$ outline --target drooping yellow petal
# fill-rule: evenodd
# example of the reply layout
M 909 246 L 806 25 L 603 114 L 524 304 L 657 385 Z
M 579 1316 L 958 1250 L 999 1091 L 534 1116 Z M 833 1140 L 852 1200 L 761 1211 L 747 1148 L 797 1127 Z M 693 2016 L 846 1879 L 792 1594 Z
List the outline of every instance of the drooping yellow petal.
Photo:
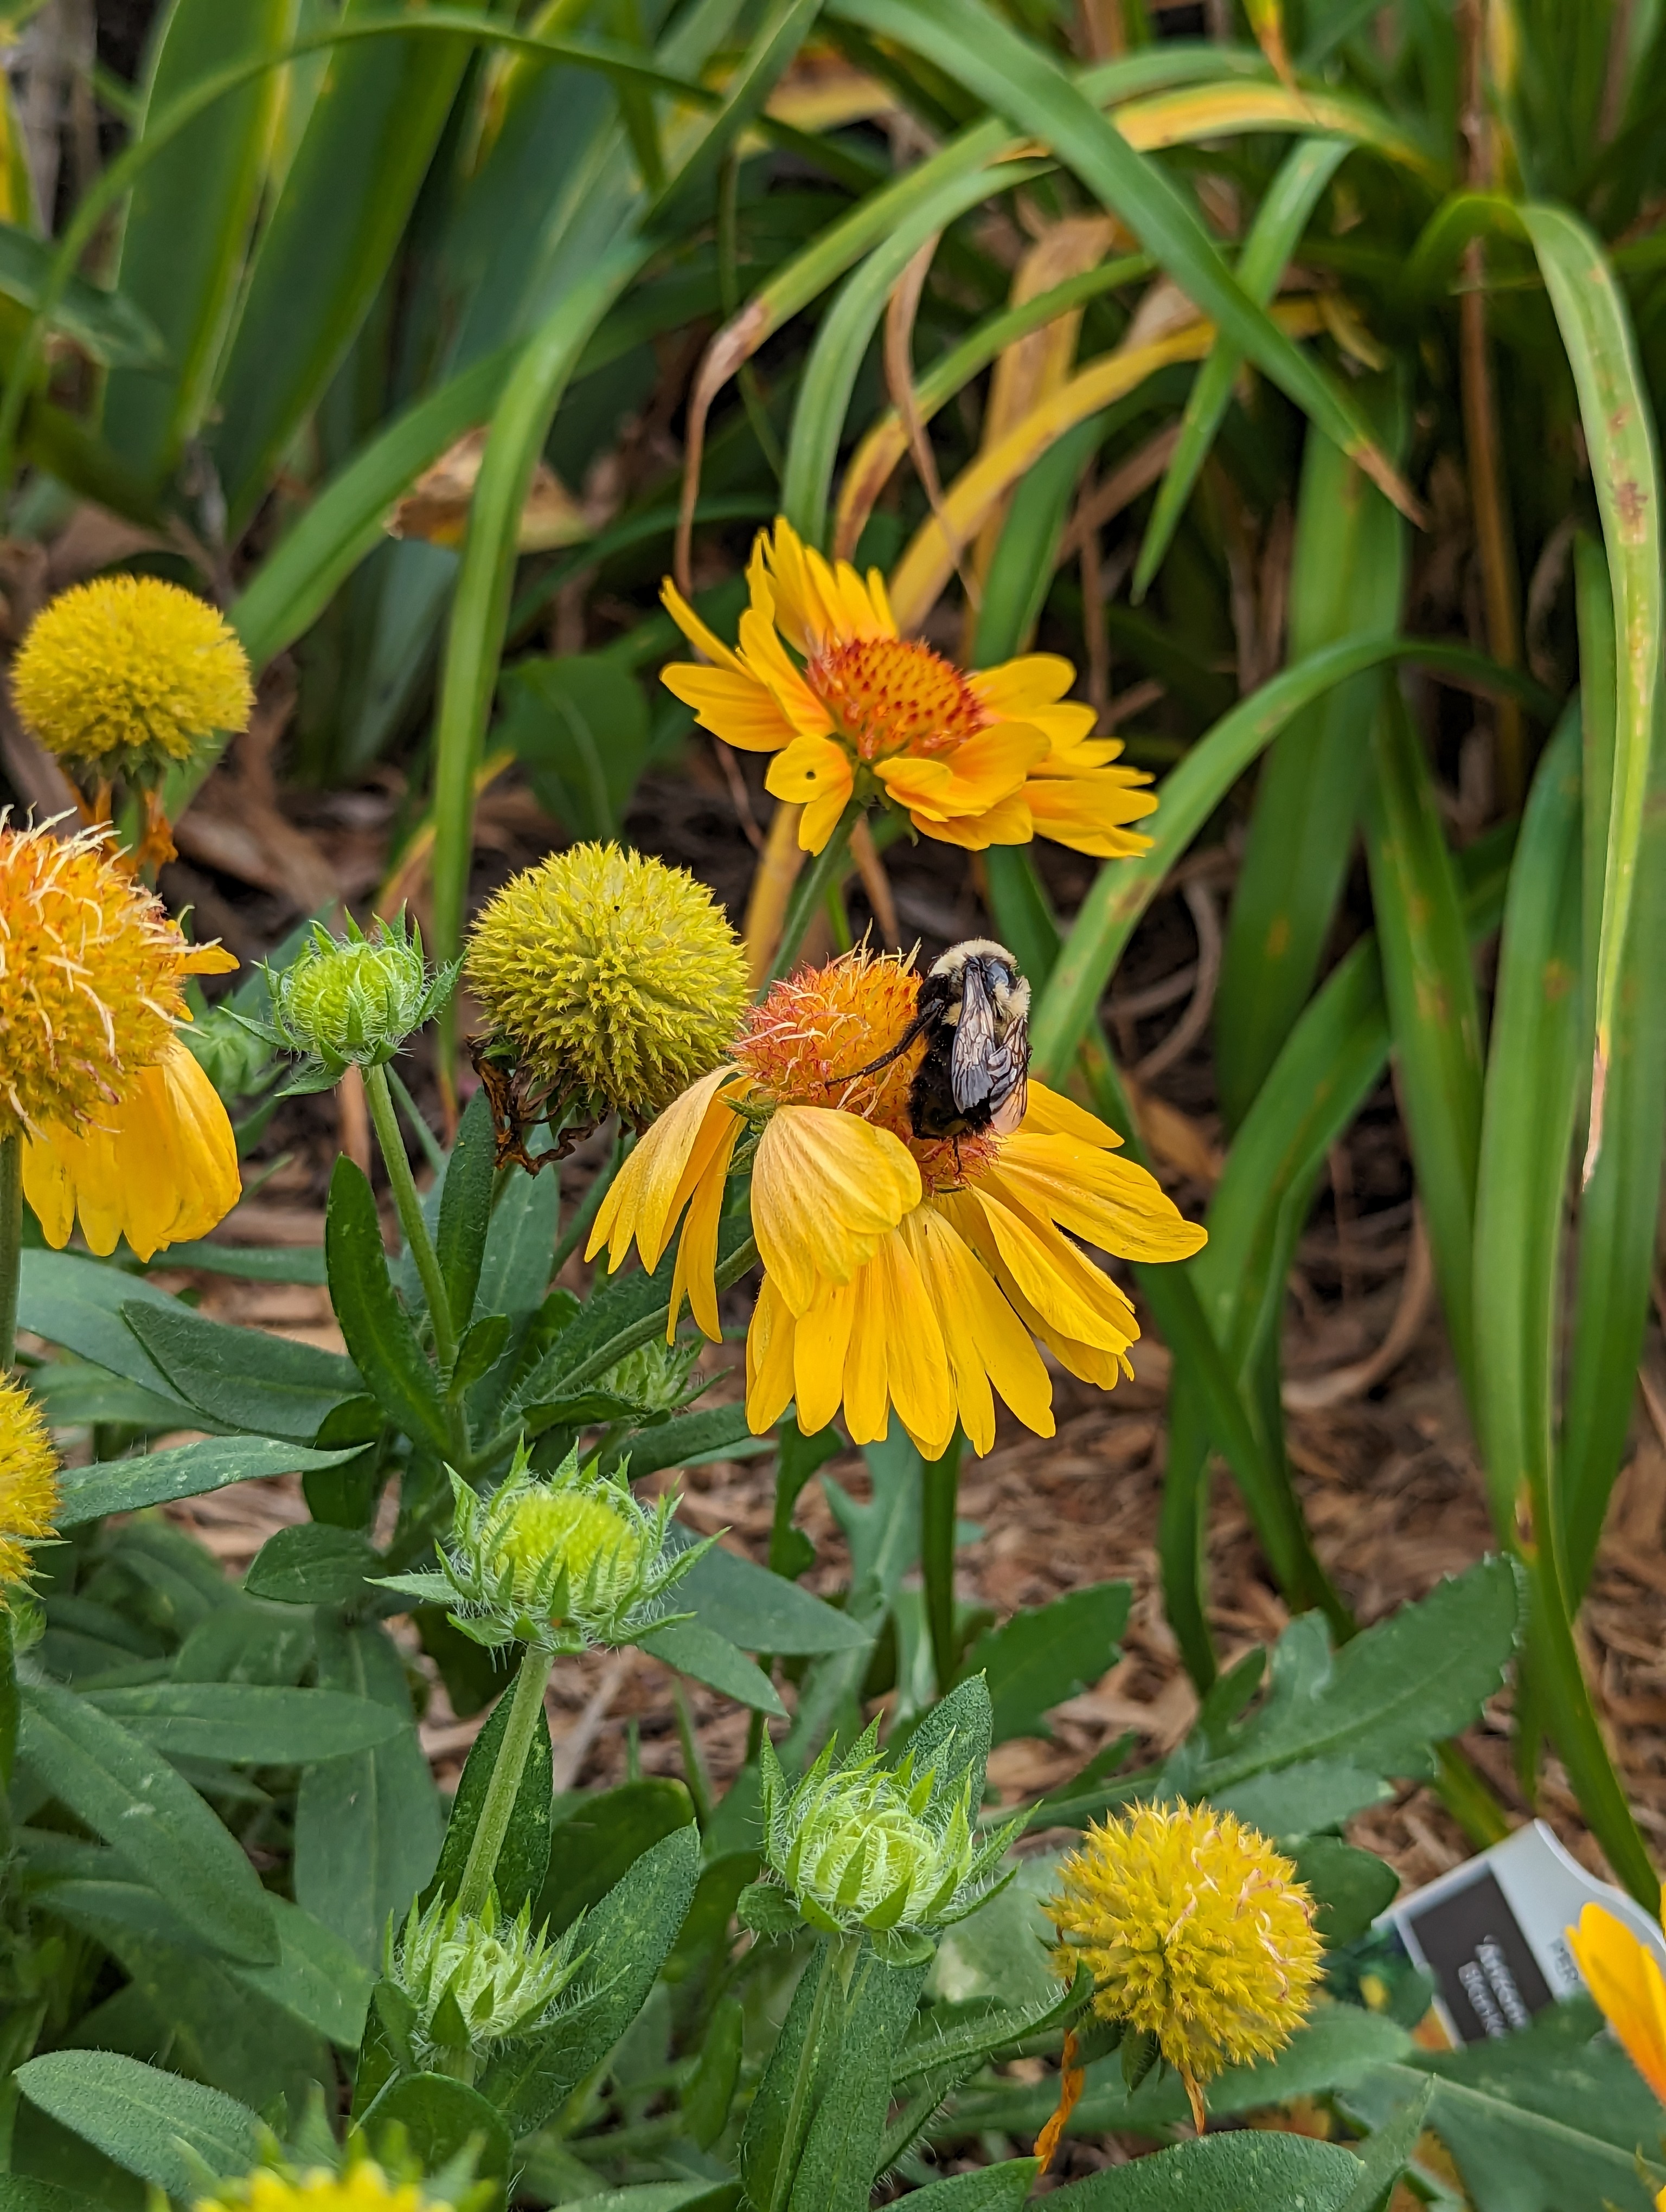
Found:
M 738 750 L 774 752 L 790 744 L 797 732 L 769 687 L 743 670 L 705 668 L 696 664 L 674 663 L 662 670 L 662 680 L 673 695 L 695 710 L 699 724 Z
M 714 1278 L 719 1231 L 729 1168 L 742 1126 L 741 1118 L 721 1107 L 718 1109 L 730 1126 L 719 1131 L 715 1146 L 705 1152 L 715 1116 L 708 1117 L 682 1180 L 692 1188 L 688 1212 L 678 1245 L 669 1303 L 666 1343 L 674 1343 L 684 1295 L 687 1295 L 695 1322 L 709 1341 L 721 1341 L 721 1331 Z
M 887 1389 L 903 1425 L 924 1457 L 934 1461 L 946 1450 L 954 1429 L 958 1407 L 939 1319 L 907 1238 L 895 1232 L 883 1243 L 868 1272 L 879 1292 L 887 1340 Z
M 1047 741 L 1041 732 L 1025 724 L 1003 722 L 960 743 L 950 759 L 902 755 L 879 762 L 873 771 L 895 802 L 936 820 L 982 813 L 1021 791 L 1029 771 L 1047 753 Z
M 987 1224 L 999 1259 L 999 1275 L 1011 1281 L 1051 1328 L 1066 1337 L 1106 1350 L 1122 1352 L 1139 1334 L 1131 1305 L 1116 1284 L 1095 1268 L 1064 1236 L 1001 1201 L 992 1188 L 980 1182 L 968 1191 Z
M 1020 1133 L 1003 1143 L 999 1160 L 979 1178 L 1006 1201 L 1035 1220 L 1056 1223 L 1092 1246 L 1126 1257 L 1145 1261 L 1170 1261 L 1189 1257 L 1207 1241 L 1204 1226 L 1187 1220 L 1150 1173 L 1131 1159 L 1116 1158 L 1071 1135 Z
M 1056 1091 L 1031 1077 L 1027 1086 L 1027 1109 L 1022 1128 L 1024 1133 L 1065 1135 L 1097 1148 L 1120 1148 L 1124 1139 L 1101 1120 L 1063 1094 Z
M 1031 842 L 1036 832 L 1033 818 L 1022 792 L 994 805 L 983 811 L 939 818 L 916 811 L 910 813 L 911 823 L 919 834 L 964 850 L 982 851 L 992 846 L 1024 845 Z
M 1055 1430 L 1049 1379 L 1031 1336 L 988 1272 L 933 1200 L 907 1217 L 899 1233 L 906 1232 L 938 1316 L 952 1371 L 962 1424 L 976 1452 L 985 1455 L 994 1443 L 994 1419 L 990 1383 L 1018 1418 L 1039 1436 L 1050 1437 Z
M 773 761 L 766 776 L 766 788 L 776 798 L 805 807 L 799 826 L 799 843 L 802 850 L 815 853 L 824 846 L 854 790 L 854 774 L 848 755 L 830 738 L 800 736 Z
M 880 1240 L 921 1199 L 918 1166 L 900 1139 L 852 1114 L 816 1107 L 781 1107 L 766 1124 L 754 1162 L 751 1188 L 751 1218 L 765 1268 L 794 1316 L 806 1314 L 823 1282 L 846 1282 L 875 1250 Z
M 846 1362 L 856 1305 L 867 1292 L 868 1268 L 859 1268 L 847 1283 L 825 1283 L 793 1334 L 793 1381 L 800 1430 L 812 1435 L 827 1425 L 838 1412 L 843 1395 Z
M 662 582 L 661 592 L 662 604 L 689 641 L 716 667 L 739 672 L 742 665 L 733 651 L 723 643 L 698 615 L 668 576 Z
M 733 1115 L 719 1100 L 718 1092 L 738 1079 L 734 1066 L 724 1063 L 690 1086 L 641 1136 L 605 1196 L 587 1244 L 586 1258 L 592 1258 L 607 1244 L 609 1272 L 617 1269 L 635 1240 L 649 1270 L 657 1265 L 694 1185 L 685 1171 L 711 1160 Z
M 242 1193 L 234 1140 L 222 1103 L 186 1047 L 176 1038 L 160 1061 L 135 1073 L 122 1100 L 106 1109 L 103 1126 L 74 1133 L 56 1123 L 24 1140 L 23 1187 L 50 1242 L 62 1248 L 77 1212 L 88 1245 L 100 1256 L 108 1256 L 122 1237 L 143 1261 L 172 1244 L 205 1236 L 236 1204 Z
M 1151 838 L 1122 826 L 1155 811 L 1156 794 L 1114 781 L 1122 772 L 1109 769 L 1087 776 L 1052 778 L 1033 775 L 1024 788 L 1038 833 L 1079 851 L 1097 857 L 1133 857 L 1150 848 Z
M 1666 2104 L 1666 1982 L 1652 1949 L 1614 1916 L 1596 1904 L 1584 1905 L 1578 1927 L 1566 1929 L 1568 1939 L 1585 1981 L 1631 2060 L 1657 2099 Z
M 772 1280 L 766 1273 L 753 1313 L 747 1336 L 747 1422 L 753 1434 L 763 1434 L 780 1419 L 793 1397 L 795 1323 Z
M 1025 720 L 1033 708 L 1049 706 L 1063 699 L 1075 680 L 1076 670 L 1068 659 L 1055 654 L 1032 653 L 969 675 L 969 687 L 994 716 Z
M 844 1373 L 844 1411 L 846 1429 L 853 1443 L 860 1446 L 882 1440 L 887 1433 L 890 1421 L 889 1361 L 890 1341 L 884 1301 L 865 1269 L 859 1295 L 854 1303 Z

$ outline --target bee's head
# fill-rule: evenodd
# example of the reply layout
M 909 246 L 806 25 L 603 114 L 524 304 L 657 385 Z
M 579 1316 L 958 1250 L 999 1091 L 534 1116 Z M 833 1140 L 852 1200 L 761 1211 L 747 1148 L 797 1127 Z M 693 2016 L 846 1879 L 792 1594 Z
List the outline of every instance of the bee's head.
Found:
M 1013 954 L 997 942 L 988 939 L 970 939 L 951 947 L 932 967 L 928 975 L 947 985 L 956 1004 L 964 1000 L 967 969 L 976 964 L 995 1013 L 1002 1037 L 1013 1021 L 1028 1018 L 1031 1002 L 1031 984 L 1021 974 Z

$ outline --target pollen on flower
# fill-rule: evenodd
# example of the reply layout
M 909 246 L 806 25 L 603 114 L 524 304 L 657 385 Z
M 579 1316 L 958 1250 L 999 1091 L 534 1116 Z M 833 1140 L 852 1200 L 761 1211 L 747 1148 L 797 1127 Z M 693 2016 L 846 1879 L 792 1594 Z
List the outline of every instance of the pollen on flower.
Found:
M 806 665 L 806 678 L 862 761 L 873 762 L 903 750 L 932 757 L 948 751 L 986 726 L 990 718 L 958 670 L 924 643 L 879 637 L 831 643 Z
M 635 1121 L 650 1119 L 721 1059 L 747 1001 L 746 957 L 721 908 L 690 873 L 611 844 L 575 847 L 514 878 L 490 902 L 474 926 L 467 974 L 497 1033 L 511 1042 L 529 1071 L 564 1095 L 587 1093 Z
M 100 840 L 91 834 L 58 840 L 46 828 L 11 829 L 0 817 L 0 1139 L 55 1122 L 75 1130 L 96 1121 L 101 1109 L 119 1099 L 132 1073 L 162 1059 L 184 1005 L 178 979 L 188 964 L 190 951 L 160 902 L 106 857 Z
M 986 1134 L 964 1134 L 956 1139 L 919 1140 L 913 1134 L 908 1105 L 909 1088 L 925 1048 L 923 1039 L 871 1075 L 857 1073 L 895 1048 L 915 1015 L 921 986 L 912 955 L 876 955 L 860 948 L 818 968 L 806 968 L 774 985 L 763 1002 L 750 1010 L 732 1056 L 773 1103 L 835 1108 L 856 1114 L 895 1134 L 909 1147 L 930 1191 L 958 1188 L 976 1168 L 999 1151 L 999 1139 Z
M 1291 1862 L 1230 1814 L 1183 1804 L 1148 1806 L 1091 1830 L 1085 1845 L 1063 1863 L 1059 1888 L 1044 1907 L 1062 1938 L 1057 1960 L 1066 1974 L 1084 1961 L 1094 1976 L 1096 2011 L 1155 2036 L 1161 2055 L 1183 2077 L 1200 2130 L 1203 2124 L 1202 2087 L 1224 2067 L 1271 2055 L 1281 2047 L 1307 2013 L 1323 1948 L 1312 1924 L 1314 1907 Z
M 68 760 L 128 768 L 186 758 L 213 732 L 244 730 L 253 702 L 248 662 L 236 635 L 211 605 L 176 586 L 149 577 L 115 574 L 78 586 L 51 602 L 35 620 L 12 666 L 13 690 L 21 719 L 50 751 Z
M 0 1607 L 4 1606 L 4 1592 L 26 1582 L 30 1568 L 29 1545 L 52 1534 L 58 1498 L 56 1456 L 42 1414 L 26 1390 L 15 1382 L 0 1382 Z

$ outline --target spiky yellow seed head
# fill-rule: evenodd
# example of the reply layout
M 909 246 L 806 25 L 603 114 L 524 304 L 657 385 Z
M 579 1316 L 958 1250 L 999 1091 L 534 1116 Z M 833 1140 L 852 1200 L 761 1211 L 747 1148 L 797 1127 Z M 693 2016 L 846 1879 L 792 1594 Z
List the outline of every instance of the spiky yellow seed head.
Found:
M 1225 1812 L 1183 1804 L 1140 1807 L 1124 1818 L 1092 1828 L 1084 1846 L 1063 1863 L 1058 1890 L 1044 1907 L 1061 1937 L 1057 1963 L 1067 1975 L 1084 1961 L 1094 1975 L 1096 2011 L 1155 2037 L 1160 2054 L 1182 2076 L 1201 2129 L 1203 2086 L 1225 2066 L 1270 2056 L 1282 2046 L 1305 2015 L 1321 1968 L 1322 1945 L 1313 1927 L 1314 1905 L 1287 1861 L 1265 1838 Z
M 506 1565 L 513 1569 L 515 1596 L 526 1603 L 554 1562 L 565 1567 L 570 1587 L 586 1591 L 591 1607 L 599 1613 L 611 1612 L 630 1589 L 641 1562 L 642 1537 L 629 1519 L 598 1494 L 537 1487 L 527 1490 L 515 1503 L 508 1523 L 494 1548 L 489 1566 L 499 1573 Z
M 452 2198 L 430 2197 L 418 2180 L 393 2182 L 376 2161 L 360 2158 L 338 2172 L 320 2166 L 299 2172 L 286 2166 L 263 2166 L 240 2180 L 225 2182 L 214 2197 L 197 2199 L 193 2212 L 461 2212 Z
M 24 1584 L 30 1569 L 29 1545 L 52 1534 L 58 1497 L 56 1456 L 43 1416 L 26 1390 L 13 1381 L 0 1382 L 0 1607 L 5 1604 L 4 1592 Z
M 188 591 L 154 578 L 114 574 L 79 586 L 54 599 L 36 618 L 12 666 L 13 692 L 21 718 L 49 751 L 71 762 L 153 779 L 169 762 L 185 760 L 215 732 L 235 733 L 246 727 L 254 699 L 247 659 L 236 635 L 216 609 Z
M 163 1059 L 185 1005 L 178 978 L 197 963 L 158 899 L 111 861 L 96 836 L 58 839 L 45 829 L 14 830 L 0 817 L 0 1139 L 54 1123 L 76 1130 L 97 1121 L 101 1109 L 119 1100 L 135 1073 Z
M 562 1096 L 588 1095 L 641 1123 L 664 1109 L 688 1085 L 715 1066 L 733 1036 L 748 1000 L 748 963 L 738 938 L 709 891 L 687 872 L 612 845 L 579 845 L 514 878 L 489 903 L 474 927 L 468 958 L 468 981 L 485 1007 L 496 1033 L 512 1042 L 521 1062 Z

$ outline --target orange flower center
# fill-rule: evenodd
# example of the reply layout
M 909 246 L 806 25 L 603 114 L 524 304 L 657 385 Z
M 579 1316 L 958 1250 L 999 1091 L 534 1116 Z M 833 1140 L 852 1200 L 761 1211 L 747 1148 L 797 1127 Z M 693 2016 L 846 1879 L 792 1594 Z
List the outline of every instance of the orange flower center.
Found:
M 909 1091 L 924 1052 L 923 1038 L 873 1074 L 860 1073 L 898 1043 L 916 1009 L 920 981 L 910 957 L 873 956 L 859 951 L 816 969 L 806 969 L 774 986 L 762 1004 L 751 1010 L 733 1054 L 737 1063 L 776 1103 L 828 1107 L 859 1115 L 899 1138 L 914 1156 L 928 1193 L 958 1188 L 1000 1152 L 998 1138 L 965 1133 L 957 1139 L 921 1139 L 914 1136 L 909 1109 Z
M 928 755 L 946 753 L 987 725 L 988 717 L 961 672 L 927 646 L 915 641 L 879 639 L 830 643 L 810 661 L 805 672 L 807 682 L 830 714 L 841 734 L 863 761 L 871 762 L 902 751 Z

